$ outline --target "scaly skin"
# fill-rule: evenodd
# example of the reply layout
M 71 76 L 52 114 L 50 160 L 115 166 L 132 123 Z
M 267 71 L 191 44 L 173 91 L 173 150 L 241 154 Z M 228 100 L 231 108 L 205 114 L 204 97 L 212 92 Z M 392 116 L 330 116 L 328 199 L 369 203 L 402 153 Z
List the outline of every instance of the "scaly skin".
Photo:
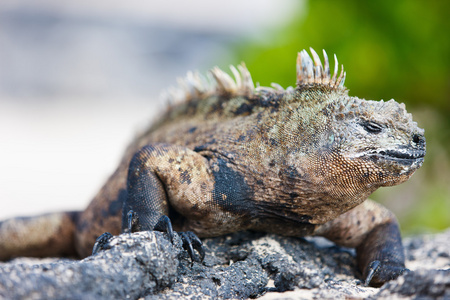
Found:
M 337 59 L 335 65 L 335 75 L 331 78 L 326 53 L 323 67 L 315 51 L 311 50 L 315 61 L 303 50 L 299 55 L 297 65 L 297 88 L 254 88 L 250 75 L 243 65 L 233 71 L 236 81 L 217 68 L 212 70 L 213 81 L 208 81 L 195 74 L 189 74 L 182 86 L 180 99 L 167 110 L 165 114 L 129 146 L 119 166 L 85 211 L 71 219 L 74 239 L 67 238 L 66 248 L 74 247 L 81 257 L 89 255 L 96 238 L 105 231 L 117 234 L 128 228 L 129 211 L 134 211 L 139 230 L 159 229 L 161 217 L 169 216 L 176 231 L 192 231 L 200 237 L 211 237 L 242 230 L 255 230 L 292 236 L 321 235 L 341 245 L 356 248 L 359 267 L 369 284 L 378 285 L 398 276 L 405 269 L 403 251 L 396 217 L 385 208 L 367 199 L 378 187 L 400 184 L 405 181 L 422 165 L 425 152 L 424 131 L 417 127 L 403 105 L 393 101 L 371 101 L 349 96 L 344 86 L 345 72 L 337 78 Z M 22 255 L 33 255 L 35 250 L 26 253 L 27 243 L 11 241 L 7 247 L 0 245 L 1 258 L 6 259 L 18 253 Z M 9 231 L 3 230 L 10 221 L 5 221 L 0 226 L 0 233 L 7 236 Z

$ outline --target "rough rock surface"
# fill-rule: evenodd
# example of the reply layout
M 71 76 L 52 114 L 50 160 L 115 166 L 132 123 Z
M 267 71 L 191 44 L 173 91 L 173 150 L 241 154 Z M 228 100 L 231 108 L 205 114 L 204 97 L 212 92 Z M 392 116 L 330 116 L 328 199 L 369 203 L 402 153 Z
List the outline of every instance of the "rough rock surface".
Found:
M 0 264 L 0 298 L 13 299 L 58 299 L 62 298 L 77 299 L 134 299 L 142 297 L 146 299 L 207 298 L 235 298 L 288 299 L 359 298 L 382 299 L 395 298 L 450 299 L 450 230 L 443 233 L 412 238 L 404 240 L 407 257 L 407 266 L 411 271 L 379 288 L 364 287 L 356 269 L 353 250 L 338 247 L 322 238 L 303 239 L 283 237 L 275 235 L 244 232 L 211 239 L 205 239 L 206 255 L 204 263 L 191 263 L 187 254 L 181 247 L 181 241 L 177 235 L 172 246 L 165 234 L 158 232 L 145 232 L 121 235 L 112 239 L 105 250 L 83 260 L 53 259 L 36 259 L 20 258 Z

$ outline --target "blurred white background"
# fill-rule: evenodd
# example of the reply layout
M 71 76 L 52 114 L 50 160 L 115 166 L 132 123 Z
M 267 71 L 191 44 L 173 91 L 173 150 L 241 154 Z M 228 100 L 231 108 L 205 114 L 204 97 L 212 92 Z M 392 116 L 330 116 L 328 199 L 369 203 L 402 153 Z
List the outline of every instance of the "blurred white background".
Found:
M 226 50 L 233 44 L 246 39 L 264 39 L 264 32 L 291 19 L 294 5 L 303 5 L 301 1 L 251 0 L 208 1 L 204 0 L 126 1 L 97 0 L 93 1 L 21 0 L 1 0 L 0 5 L 0 219 L 20 215 L 29 215 L 52 211 L 83 209 L 115 168 L 124 149 L 135 133 L 150 123 L 153 116 L 165 106 L 158 97 L 162 90 L 176 83 L 176 78 L 193 69 L 204 71 L 219 63 L 238 63 L 239 59 L 231 56 Z

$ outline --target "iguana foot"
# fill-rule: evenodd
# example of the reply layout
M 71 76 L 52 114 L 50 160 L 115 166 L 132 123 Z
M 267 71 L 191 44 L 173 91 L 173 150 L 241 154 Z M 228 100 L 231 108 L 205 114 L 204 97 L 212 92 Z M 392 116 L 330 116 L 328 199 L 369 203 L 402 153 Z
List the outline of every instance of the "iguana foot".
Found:
M 370 263 L 367 268 L 367 276 L 365 280 L 365 285 L 368 286 L 370 285 L 376 287 L 383 285 L 385 282 L 396 279 L 398 277 L 406 271 L 410 271 L 402 265 L 404 264 L 398 264 L 387 262 L 383 263 L 378 260 L 375 260 Z
M 106 249 L 105 247 L 109 242 L 112 238 L 113 236 L 111 233 L 107 232 L 105 232 L 97 238 L 92 251 L 92 255 L 95 255 L 98 251 Z
M 183 247 L 188 253 L 190 257 L 192 262 L 203 262 L 205 254 L 205 250 L 201 241 L 192 231 L 188 231 L 186 232 L 179 232 L 180 237 L 183 243 Z M 153 229 L 159 231 L 167 233 L 171 242 L 174 243 L 174 233 L 173 229 L 172 224 L 168 216 L 164 215 L 159 218 L 159 219 Z M 127 219 L 128 228 L 125 229 L 124 232 L 133 232 L 140 231 L 141 227 L 138 215 L 134 211 L 130 210 L 127 215 Z M 194 253 L 194 248 L 199 254 L 201 259 L 197 259 Z

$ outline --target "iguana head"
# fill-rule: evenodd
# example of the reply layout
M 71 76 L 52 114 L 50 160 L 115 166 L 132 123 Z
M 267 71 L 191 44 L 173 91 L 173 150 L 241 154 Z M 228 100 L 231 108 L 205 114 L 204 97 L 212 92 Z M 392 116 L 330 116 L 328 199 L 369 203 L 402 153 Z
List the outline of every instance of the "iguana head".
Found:
M 331 146 L 343 157 L 349 160 L 359 161 L 364 168 L 362 169 L 375 175 L 378 182 L 381 186 L 398 184 L 406 180 L 422 165 L 426 150 L 424 130 L 418 127 L 416 122 L 412 120 L 412 115 L 406 112 L 404 104 L 400 104 L 392 100 L 386 102 L 382 101 L 368 101 L 353 97 L 349 97 L 344 105 L 338 105 L 332 108 L 333 116 L 333 121 L 330 127 L 330 138 Z
M 374 188 L 402 183 L 406 180 L 422 165 L 426 150 L 424 130 L 419 128 L 405 108 L 405 104 L 390 100 L 386 102 L 366 100 L 348 96 L 347 92 L 344 86 L 345 73 L 341 70 L 341 74 L 337 79 L 337 59 L 335 63 L 335 74 L 332 78 L 329 72 L 328 59 L 324 51 L 325 62 L 323 68 L 317 54 L 312 50 L 314 62 L 304 50 L 299 55 L 297 70 L 297 89 L 300 95 L 307 94 L 318 95 L 311 101 L 312 111 L 316 111 L 316 129 L 321 132 L 318 142 L 318 150 L 319 156 L 327 156 L 329 161 L 329 171 L 332 176 L 344 176 L 343 173 L 349 174 L 354 182 L 362 182 L 369 186 Z

